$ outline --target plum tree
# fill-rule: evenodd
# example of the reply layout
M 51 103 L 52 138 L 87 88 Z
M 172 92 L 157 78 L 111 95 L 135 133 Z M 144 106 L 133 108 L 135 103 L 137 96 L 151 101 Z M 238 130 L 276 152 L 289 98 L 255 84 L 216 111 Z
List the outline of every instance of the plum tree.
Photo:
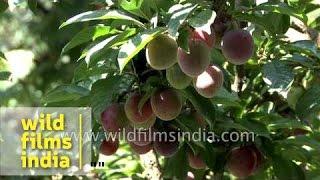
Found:
M 92 107 L 94 116 L 92 127 L 84 125 L 84 132 L 89 132 L 91 127 L 95 139 L 106 133 L 105 139 L 117 135 L 119 140 L 99 142 L 98 150 L 107 155 L 116 154 L 125 156 L 108 158 L 106 162 L 113 164 L 97 170 L 94 176 L 110 179 L 186 179 L 188 171 L 195 173 L 192 179 L 234 179 L 228 175 L 233 174 L 241 179 L 254 174 L 262 166 L 264 171 L 249 179 L 305 179 L 320 176 L 319 130 L 320 126 L 320 59 L 319 10 L 320 4 L 315 0 L 265 0 L 261 1 L 247 0 L 97 0 L 84 1 L 74 0 L 54 2 L 42 0 L 0 0 L 0 14 L 4 14 L 0 21 L 5 30 L 0 32 L 6 36 L 0 39 L 0 107 L 44 105 L 48 107 L 61 106 Z M 178 140 L 171 141 L 158 138 L 144 139 L 151 135 L 148 129 L 156 129 L 169 135 L 169 127 L 181 130 L 181 144 Z M 158 157 L 151 153 L 144 157 L 132 156 L 127 151 L 130 144 L 132 151 L 142 154 L 154 149 L 158 155 L 171 156 L 170 158 Z M 2 132 L 11 128 L 1 128 L 1 139 L 12 144 L 14 134 Z M 20 125 L 20 119 L 15 112 L 0 126 L 16 122 Z M 117 131 L 128 127 L 130 135 Z M 118 144 L 122 138 L 128 145 L 122 146 Z M 97 151 L 93 151 L 92 159 L 97 160 Z M 187 151 L 187 146 L 192 146 L 194 154 Z M 23 128 L 19 127 L 13 130 L 23 133 Z M 131 129 L 142 129 L 143 133 L 135 132 Z M 1 120 L 5 109 L 0 108 Z M 100 119 L 101 123 L 95 121 L 97 113 Z M 80 109 L 83 115 L 91 112 Z M 70 123 L 80 125 L 76 119 Z M 122 168 L 123 162 L 130 168 Z M 70 40 L 63 48 L 61 44 Z M 159 174 L 159 178 L 154 178 L 153 174 Z M 23 64 L 22 57 L 28 61 Z M 58 32 L 56 27 L 63 28 Z M 91 123 L 86 118 L 84 122 Z M 14 154 L 14 148 L 9 147 Z M 231 90 L 239 91 L 234 94 Z M 70 19 L 65 18 L 72 15 Z
M 173 66 L 166 70 L 166 77 L 168 81 L 171 86 L 177 89 L 184 89 L 188 86 L 189 86 L 192 80 L 192 78 L 188 76 L 184 73 L 183 73 L 178 64 L 173 65 Z
M 222 87 L 224 79 L 223 73 L 217 66 L 213 65 L 212 66 L 208 66 L 206 70 L 201 74 L 195 78 L 193 79 L 193 83 L 194 87 L 199 94 L 207 98 L 212 98 L 221 87 Z
M 192 152 L 188 152 L 188 158 L 189 166 L 195 169 L 202 169 L 206 168 L 206 164 L 205 163 L 202 159 L 199 154 L 197 155 L 196 155 Z
M 178 63 L 182 71 L 187 75 L 193 77 L 200 75 L 207 67 L 210 63 L 209 55 L 210 53 L 208 46 L 203 42 L 201 41 L 189 41 L 189 53 L 185 52 L 183 49 L 179 48 L 178 51 Z
M 171 129 L 167 129 L 166 131 L 163 131 L 167 133 L 166 134 L 159 132 L 161 133 L 155 133 L 156 135 L 153 143 L 154 145 L 154 150 L 161 155 L 167 157 L 169 157 L 173 155 L 178 151 L 179 147 L 179 142 L 176 131 L 175 131 Z
M 222 51 L 224 55 L 230 63 L 237 65 L 240 65 L 246 63 L 248 59 L 252 58 L 254 48 L 254 44 L 253 39 L 251 35 L 248 31 L 243 30 L 239 29 L 241 30 L 233 30 L 228 32 L 223 36 L 222 43 Z
M 139 146 L 144 146 L 152 143 L 152 140 L 149 135 L 150 131 L 149 130 L 137 129 L 132 128 L 134 127 L 129 126 L 125 129 L 126 131 L 127 141 Z
M 175 64 L 177 61 L 177 54 L 178 46 L 176 41 L 170 37 L 166 35 L 159 35 L 148 44 L 146 50 L 146 55 L 147 61 L 152 68 L 158 70 L 163 70 L 168 68 Z
M 130 147 L 134 150 L 133 151 L 139 154 L 145 154 L 149 152 L 153 147 L 153 144 L 152 143 L 145 145 L 141 146 L 137 145 L 132 142 L 129 142 Z
M 182 108 L 182 104 L 180 96 L 177 91 L 176 91 L 172 89 L 167 89 L 163 90 L 157 90 L 151 97 L 151 106 L 153 111 L 156 116 L 163 120 L 172 120 L 177 117 L 180 113 Z
M 105 131 L 110 132 L 118 132 L 120 129 L 121 128 L 125 127 L 128 122 L 128 120 L 125 114 L 124 108 L 123 104 L 119 104 L 115 103 L 107 107 L 101 114 L 101 122 Z
M 150 101 L 147 101 L 139 111 L 138 105 L 142 97 L 139 93 L 135 92 L 136 93 L 131 94 L 127 100 L 125 104 L 125 112 L 128 119 L 134 124 L 141 124 L 146 123 L 151 121 L 155 121 L 156 116 L 154 114 L 151 107 Z
M 117 139 L 113 140 L 111 139 L 107 139 L 103 141 L 102 142 L 100 146 L 100 153 L 101 153 L 108 156 L 111 155 L 112 155 L 116 152 L 119 147 L 119 140 Z
M 192 41 L 201 41 L 206 43 L 209 48 L 213 48 L 215 43 L 215 38 L 214 33 L 209 34 L 206 32 L 202 30 L 198 30 L 196 29 L 191 32 L 191 37 L 190 37 Z
M 252 174 L 256 168 L 257 158 L 256 154 L 252 148 L 248 147 L 239 147 L 231 150 L 229 157 L 227 161 L 227 169 L 235 176 L 239 178 L 244 178 L 248 176 L 252 175 Z

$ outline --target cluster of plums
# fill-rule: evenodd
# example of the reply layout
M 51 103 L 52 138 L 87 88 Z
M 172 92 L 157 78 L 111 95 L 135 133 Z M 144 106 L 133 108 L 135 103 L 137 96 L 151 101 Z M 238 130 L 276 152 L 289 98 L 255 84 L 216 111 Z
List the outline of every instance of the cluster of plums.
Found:
M 175 129 L 169 128 L 160 130 L 153 127 L 157 118 L 164 121 L 170 121 L 175 119 L 181 112 L 183 106 L 183 102 L 177 89 L 183 89 L 189 86 L 191 83 L 197 92 L 204 97 L 208 98 L 212 98 L 223 84 L 224 78 L 222 70 L 218 67 L 210 62 L 210 54 L 211 50 L 215 45 L 215 34 L 213 29 L 211 34 L 200 30 L 194 29 L 190 30 L 188 42 L 189 50 L 185 50 L 179 47 L 176 40 L 165 34 L 159 35 L 148 44 L 146 48 L 146 59 L 151 68 L 158 70 L 166 70 L 166 78 L 171 87 L 157 89 L 145 103 L 141 105 L 140 102 L 145 96 L 137 91 L 129 94 L 124 104 L 120 103 L 115 103 L 108 106 L 101 115 L 101 122 L 105 131 L 112 133 L 124 128 L 129 132 L 136 128 L 145 130 L 150 128 L 154 131 L 168 132 L 175 131 Z M 221 43 L 221 48 L 222 52 L 229 62 L 237 65 L 245 63 L 253 54 L 253 38 L 246 30 L 232 30 L 224 33 Z M 257 167 L 262 156 L 257 149 L 250 147 L 243 147 L 231 151 L 227 166 L 231 173 L 239 177 L 244 177 L 253 173 Z M 153 149 L 158 153 L 166 157 L 172 156 L 179 148 L 179 141 L 162 141 L 156 138 L 152 140 L 130 141 L 127 140 L 133 151 L 139 154 L 144 154 Z M 106 155 L 111 155 L 115 153 L 119 146 L 119 140 L 104 140 L 101 145 L 100 152 Z M 206 167 L 206 165 L 199 155 L 188 150 L 188 156 L 189 164 L 192 168 L 201 169 Z M 200 128 L 205 126 L 205 122 L 199 113 L 194 112 L 194 118 L 198 123 Z
M 189 86 L 191 82 L 198 93 L 207 98 L 212 98 L 223 84 L 224 79 L 223 77 L 223 73 L 220 68 L 210 63 L 210 52 L 215 43 L 215 33 L 208 34 L 207 32 L 200 30 L 190 30 L 189 41 L 189 51 L 179 48 L 177 42 L 169 36 L 163 34 L 158 36 L 147 45 L 146 56 L 148 63 L 153 69 L 160 70 L 166 70 L 166 76 L 169 83 L 173 88 L 179 89 L 183 89 Z M 244 64 L 253 54 L 253 39 L 249 32 L 242 30 L 232 30 L 225 33 L 222 40 L 221 48 L 224 55 L 229 62 L 237 65 Z
M 156 91 L 139 109 L 139 103 L 143 97 L 140 93 L 136 92 L 131 93 L 124 104 L 115 103 L 107 107 L 101 115 L 101 122 L 105 131 L 112 133 L 120 132 L 120 130 L 124 130 L 126 134 L 132 133 L 133 132 L 136 138 L 133 140 L 127 139 L 128 142 L 134 151 L 139 154 L 144 154 L 148 152 L 152 149 L 154 149 L 160 154 L 167 157 L 171 156 L 178 150 L 179 146 L 178 138 L 172 139 L 175 141 L 163 141 L 164 137 L 159 136 L 149 139 L 150 128 L 152 131 L 160 131 L 152 127 L 156 121 L 157 117 L 164 121 L 169 121 L 175 119 L 180 114 L 182 107 L 182 101 L 178 92 L 173 89 L 165 89 Z M 119 140 L 112 141 L 111 139 L 103 141 L 101 148 L 101 152 L 106 155 L 111 155 L 116 152 L 119 145 Z M 173 132 L 176 130 L 172 128 L 168 128 L 160 132 L 167 131 L 167 133 Z M 140 138 L 137 138 L 139 136 L 144 136 Z

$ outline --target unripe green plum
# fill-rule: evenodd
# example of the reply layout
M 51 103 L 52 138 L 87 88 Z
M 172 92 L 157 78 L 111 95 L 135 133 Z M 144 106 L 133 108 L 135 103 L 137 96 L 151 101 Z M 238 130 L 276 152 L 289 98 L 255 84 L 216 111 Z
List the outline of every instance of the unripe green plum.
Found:
M 161 119 L 166 121 L 175 119 L 180 113 L 182 108 L 182 104 L 180 96 L 177 91 L 176 91 L 172 89 L 167 89 L 165 90 L 159 90 L 154 93 L 151 97 L 151 106 L 154 113 L 157 117 Z
M 162 34 L 158 36 L 150 42 L 147 46 L 146 51 L 146 55 L 147 61 L 152 68 L 158 70 L 163 70 L 168 68 L 175 64 L 177 61 L 177 57 L 178 45 L 176 41 L 170 37 Z
M 156 117 L 152 110 L 151 105 L 149 100 L 144 104 L 140 111 L 139 110 L 138 105 L 142 97 L 143 96 L 138 93 L 134 93 L 130 95 L 125 104 L 125 112 L 128 119 L 134 124 L 143 124 L 152 121 L 154 121 Z
M 224 34 L 222 41 L 222 50 L 223 54 L 231 64 L 240 65 L 245 63 L 252 57 L 254 48 L 254 43 L 253 39 L 251 35 L 248 31 L 244 30 L 233 30 Z
M 183 73 L 178 64 L 175 64 L 175 65 L 166 70 L 166 77 L 168 81 L 171 86 L 177 89 L 184 89 L 189 86 L 192 80 L 192 78 L 188 76 L 184 73 Z
M 128 120 L 125 114 L 124 107 L 122 104 L 120 104 L 114 103 L 116 104 L 112 104 L 105 109 L 101 114 L 101 122 L 105 131 L 110 132 L 117 132 L 122 128 L 126 126 L 128 122 Z
M 235 148 L 231 150 L 229 157 L 227 161 L 227 169 L 228 169 L 230 173 L 239 178 L 245 178 L 253 174 L 253 173 L 256 168 L 257 158 L 256 154 L 252 148 L 248 147 L 241 147 L 239 148 Z
M 112 140 L 113 139 L 110 139 L 102 141 L 101 145 L 100 146 L 100 153 L 101 153 L 107 156 L 115 154 L 117 150 L 119 147 L 119 141 L 118 139 Z
M 208 66 L 206 70 L 201 74 L 195 78 L 194 77 L 193 83 L 194 87 L 199 94 L 207 98 L 212 98 L 222 86 L 223 84 L 224 78 L 223 73 L 217 66 L 211 65 L 213 66 Z
M 201 74 L 206 69 L 210 62 L 210 51 L 208 47 L 204 42 L 200 41 L 189 41 L 189 53 L 184 51 L 183 49 L 179 48 L 178 53 L 178 63 L 182 71 L 187 75 L 191 77 L 195 77 Z
M 188 152 L 188 158 L 189 166 L 195 169 L 202 169 L 206 168 L 206 164 L 205 163 L 200 156 L 201 155 L 194 155 L 194 153 L 192 152 Z

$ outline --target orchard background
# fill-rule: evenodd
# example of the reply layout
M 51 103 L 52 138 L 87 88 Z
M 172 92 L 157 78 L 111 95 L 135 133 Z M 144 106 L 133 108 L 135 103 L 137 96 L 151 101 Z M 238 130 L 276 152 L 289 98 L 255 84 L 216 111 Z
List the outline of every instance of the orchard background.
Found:
M 230 179 L 238 177 L 249 179 L 320 179 L 320 173 L 320 34 L 320 2 L 316 0 L 272 0 L 268 1 L 238 0 L 118 0 L 95 0 L 90 1 L 78 0 L 51 1 L 43 0 L 0 0 L 0 105 L 6 107 L 26 106 L 79 107 L 90 106 L 93 110 L 93 132 L 111 131 L 109 126 L 151 126 L 159 131 L 181 130 L 191 132 L 202 126 L 218 134 L 222 132 L 254 132 L 257 136 L 254 142 L 213 143 L 205 142 L 180 142 L 165 147 L 154 142 L 142 148 L 149 153 L 140 155 L 135 145 L 122 141 L 110 151 L 110 145 L 101 145 L 100 141 L 94 143 L 92 158 L 95 162 L 99 159 L 106 162 L 106 167 L 98 168 L 86 178 L 118 179 L 123 178 L 144 179 L 148 178 L 181 179 Z M 165 96 L 170 97 L 168 102 L 161 102 L 157 96 Z M 133 117 L 129 114 L 136 111 L 140 112 L 141 117 Z M 123 124 L 117 124 L 117 119 L 125 119 Z M 110 111 L 118 118 L 109 118 Z M 78 177 L 62 177 L 66 179 Z

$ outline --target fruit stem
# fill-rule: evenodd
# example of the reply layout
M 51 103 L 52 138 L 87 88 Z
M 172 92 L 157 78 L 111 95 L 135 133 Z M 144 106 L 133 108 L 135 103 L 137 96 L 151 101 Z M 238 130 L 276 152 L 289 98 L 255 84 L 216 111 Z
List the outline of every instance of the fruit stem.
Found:
M 245 76 L 245 72 L 244 65 L 240 65 L 236 66 L 236 77 L 235 81 L 237 85 L 237 90 L 239 97 L 242 90 L 244 83 Z
M 137 78 L 138 88 L 139 93 L 141 94 L 141 90 L 140 85 L 141 82 L 136 70 L 135 66 L 132 60 L 131 63 L 133 72 Z

